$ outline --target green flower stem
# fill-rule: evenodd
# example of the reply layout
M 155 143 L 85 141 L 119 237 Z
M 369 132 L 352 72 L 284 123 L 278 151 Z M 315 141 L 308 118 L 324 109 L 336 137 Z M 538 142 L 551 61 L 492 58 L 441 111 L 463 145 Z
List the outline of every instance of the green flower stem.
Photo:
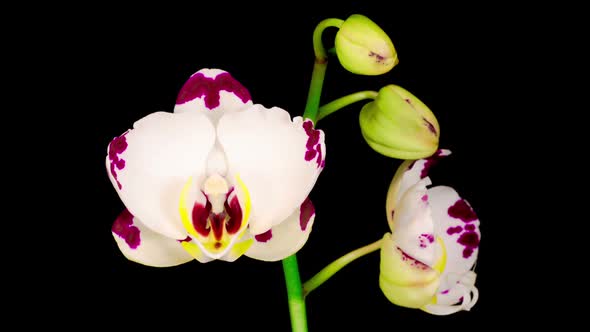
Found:
M 334 112 L 353 103 L 363 100 L 368 99 L 375 99 L 379 93 L 375 91 L 361 91 L 337 99 L 324 105 L 319 108 L 317 119 L 318 123 L 322 119 Z
M 322 20 L 315 28 L 313 35 L 313 46 L 315 57 L 311 80 L 306 104 L 303 117 L 312 120 L 315 124 L 318 112 L 319 104 L 328 61 L 327 54 L 322 42 L 322 34 L 325 29 L 329 27 L 334 27 L 338 28 L 343 24 L 344 20 L 333 18 Z
M 320 62 L 316 59 L 315 63 L 313 68 L 312 77 L 309 90 L 308 97 L 303 115 L 303 118 L 312 120 L 315 125 L 316 121 L 320 102 L 320 97 L 324 79 L 327 65 L 327 61 Z
M 317 118 L 321 94 L 327 66 L 327 55 L 321 39 L 323 31 L 329 27 L 340 27 L 344 21 L 340 19 L 332 19 L 322 20 L 316 27 L 313 34 L 313 45 L 315 56 L 314 65 L 307 99 L 303 117 L 310 119 L 315 123 Z M 291 324 L 293 332 L 307 332 L 307 320 L 305 303 L 296 256 L 295 254 L 282 260 L 283 267 L 287 291 Z
M 282 260 L 283 269 L 285 278 L 288 297 L 288 301 L 292 331 L 295 332 L 307 332 L 307 322 L 305 300 L 303 295 L 302 288 L 296 255 L 294 254 Z
M 310 279 L 303 284 L 303 293 L 305 297 L 312 291 L 321 285 L 341 269 L 353 261 L 361 257 L 377 250 L 381 248 L 382 238 L 380 240 L 355 250 L 339 258 L 328 265 Z

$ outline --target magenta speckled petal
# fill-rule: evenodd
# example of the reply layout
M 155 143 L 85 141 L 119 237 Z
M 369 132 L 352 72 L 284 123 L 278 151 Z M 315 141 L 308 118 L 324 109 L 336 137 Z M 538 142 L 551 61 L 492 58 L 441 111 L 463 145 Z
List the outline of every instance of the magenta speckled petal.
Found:
M 215 130 L 209 119 L 204 115 L 197 113 L 185 113 L 177 114 L 161 112 L 151 114 L 136 122 L 133 129 L 113 140 L 107 152 L 106 163 L 107 173 L 125 206 L 150 229 L 171 238 L 182 239 L 187 235 L 181 221 L 178 208 L 179 196 L 184 184 L 190 176 L 198 183 L 205 176 L 208 156 L 214 145 L 215 139 Z M 119 165 L 114 172 L 112 168 L 114 164 Z
M 315 219 L 315 210 L 310 200 L 306 199 L 299 208 L 286 219 L 266 232 L 255 236 L 255 240 L 250 248 L 245 254 L 247 257 L 265 261 L 276 261 L 281 260 L 299 251 L 307 241 Z
M 459 196 L 453 188 L 445 186 L 438 186 L 428 189 L 433 217 L 435 221 L 436 232 L 443 240 L 447 254 L 447 263 L 443 273 L 443 277 L 449 273 L 455 273 L 462 274 L 470 270 L 476 262 L 481 234 L 479 228 L 479 221 L 472 209 L 467 202 Z M 457 213 L 458 206 L 461 212 Z
M 154 232 L 148 228 L 136 218 L 126 209 L 116 218 L 111 230 L 118 247 L 127 259 L 149 266 L 162 267 L 174 266 L 185 263 L 193 259 L 182 247 L 178 241 Z
M 292 120 L 287 112 L 277 107 L 267 109 L 260 105 L 255 105 L 242 112 L 227 114 L 221 118 L 217 128 L 218 138 L 226 154 L 229 178 L 235 178 L 236 173 L 240 176 L 251 195 L 252 210 L 249 228 L 253 235 L 261 234 L 288 218 L 307 196 L 313 187 L 323 167 L 325 156 L 324 133 L 313 129 L 310 122 L 298 117 Z M 316 153 L 315 157 L 307 158 L 312 147 Z

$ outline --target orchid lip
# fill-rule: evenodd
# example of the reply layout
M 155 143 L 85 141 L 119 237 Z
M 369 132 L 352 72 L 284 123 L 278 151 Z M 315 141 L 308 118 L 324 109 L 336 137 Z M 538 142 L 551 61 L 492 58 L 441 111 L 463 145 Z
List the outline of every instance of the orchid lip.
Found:
M 237 183 L 246 197 L 244 207 L 240 202 L 234 187 L 229 187 L 225 179 L 219 175 L 215 174 L 205 180 L 201 192 L 205 198 L 205 205 L 197 201 L 193 205 L 190 215 L 186 204 L 189 189 L 192 183 L 192 178 L 188 179 L 182 191 L 180 198 L 179 210 L 183 224 L 189 236 L 204 253 L 211 258 L 218 259 L 225 255 L 237 241 L 241 239 L 247 226 L 250 206 L 250 200 L 247 189 L 238 176 L 236 176 Z

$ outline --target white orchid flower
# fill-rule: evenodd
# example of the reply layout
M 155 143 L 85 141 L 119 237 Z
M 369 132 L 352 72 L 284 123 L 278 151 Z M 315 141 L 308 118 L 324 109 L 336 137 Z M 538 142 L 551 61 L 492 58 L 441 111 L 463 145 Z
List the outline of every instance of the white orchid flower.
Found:
M 419 308 L 429 313 L 439 315 L 447 315 L 463 310 L 470 310 L 478 299 L 478 292 L 475 286 L 476 275 L 473 269 L 477 258 L 480 239 L 479 220 L 468 202 L 460 197 L 454 189 L 446 186 L 426 187 L 432 184 L 427 175 L 430 166 L 439 158 L 450 154 L 449 150 L 439 150 L 430 158 L 413 161 L 406 161 L 401 164 L 392 181 L 388 192 L 386 204 L 388 220 L 392 233 L 385 234 L 381 251 L 380 286 L 385 295 L 392 303 L 409 308 Z
M 252 103 L 249 92 L 227 72 L 216 69 L 203 69 L 192 75 L 180 90 L 173 113 L 161 112 L 152 113 L 134 123 L 133 128 L 116 138 L 109 144 L 106 165 L 110 179 L 126 208 L 116 220 L 112 228 L 113 236 L 121 251 L 128 259 L 142 264 L 161 267 L 178 265 L 195 259 L 202 263 L 217 259 L 231 262 L 243 255 L 259 260 L 276 261 L 296 253 L 308 239 L 315 217 L 315 209 L 308 196 L 324 166 L 326 152 L 323 132 L 314 128 L 312 121 L 297 117 L 292 119 L 286 111 L 277 107 L 268 108 Z

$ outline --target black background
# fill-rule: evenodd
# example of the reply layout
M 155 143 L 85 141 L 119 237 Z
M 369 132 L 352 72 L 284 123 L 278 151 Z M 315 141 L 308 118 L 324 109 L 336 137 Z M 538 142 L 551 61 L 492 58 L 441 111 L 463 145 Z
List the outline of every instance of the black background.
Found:
M 514 139 L 521 117 L 508 89 L 519 83 L 527 59 L 518 52 L 536 39 L 531 31 L 508 29 L 520 16 L 500 7 L 430 7 L 424 4 L 384 4 L 359 1 L 326 6 L 271 2 L 266 5 L 214 3 L 201 3 L 188 7 L 163 8 L 159 6 L 74 8 L 73 15 L 63 15 L 47 38 L 59 36 L 60 42 L 43 50 L 55 57 L 50 75 L 64 80 L 56 97 L 66 130 L 59 130 L 59 149 L 46 152 L 58 161 L 58 186 L 69 194 L 50 198 L 61 236 L 44 247 L 44 255 L 59 259 L 38 259 L 36 268 L 40 289 L 36 306 L 23 305 L 24 310 L 55 311 L 45 323 L 69 325 L 97 326 L 144 329 L 163 323 L 171 329 L 289 331 L 290 323 L 281 264 L 260 262 L 244 257 L 233 263 L 219 262 L 200 264 L 196 261 L 172 268 L 150 268 L 124 259 L 110 233 L 111 224 L 124 207 L 107 177 L 104 161 L 109 141 L 132 126 L 133 122 L 154 111 L 172 111 L 177 93 L 188 77 L 201 68 L 220 68 L 228 71 L 249 90 L 255 103 L 287 109 L 293 117 L 303 113 L 313 62 L 312 31 L 323 18 L 345 18 L 354 13 L 367 15 L 391 37 L 401 62 L 386 75 L 366 77 L 349 74 L 333 57 L 328 66 L 321 104 L 352 92 L 378 89 L 387 84 L 401 85 L 429 105 L 441 125 L 440 147 L 454 152 L 431 171 L 432 183 L 452 186 L 473 206 L 481 221 L 482 239 L 476 271 L 480 300 L 471 311 L 444 317 L 431 316 L 421 311 L 397 307 L 388 302 L 378 287 L 379 256 L 376 252 L 348 265 L 306 299 L 309 331 L 392 328 L 399 324 L 424 324 L 465 329 L 497 321 L 497 317 L 513 315 L 514 291 L 522 291 L 524 274 L 518 270 L 523 248 L 516 246 L 523 236 L 520 231 L 507 176 L 518 171 L 512 158 L 529 143 L 526 137 Z M 301 277 L 305 281 L 330 262 L 352 250 L 381 238 L 388 230 L 384 206 L 387 187 L 400 161 L 377 154 L 364 142 L 357 122 L 362 102 L 350 106 L 321 121 L 318 127 L 326 133 L 327 164 L 310 196 L 318 213 L 309 241 L 298 254 Z M 334 28 L 323 34 L 326 47 L 333 46 Z

